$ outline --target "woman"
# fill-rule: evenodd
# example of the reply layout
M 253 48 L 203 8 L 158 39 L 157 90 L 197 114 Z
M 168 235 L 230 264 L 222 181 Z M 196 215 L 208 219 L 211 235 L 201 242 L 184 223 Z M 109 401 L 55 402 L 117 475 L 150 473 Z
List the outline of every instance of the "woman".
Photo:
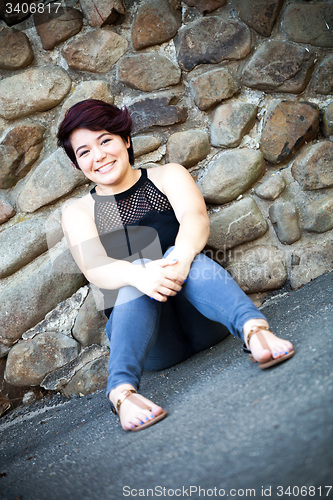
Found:
M 58 130 L 58 144 L 63 147 L 71 160 L 95 186 L 90 193 L 68 205 L 63 212 L 63 227 L 72 255 L 87 279 L 104 292 L 106 313 L 109 317 L 106 328 L 111 345 L 107 389 L 107 396 L 118 413 L 123 429 L 137 431 L 153 424 L 165 417 L 167 412 L 137 393 L 143 370 L 167 368 L 220 341 L 230 332 L 242 340 L 262 369 L 291 357 L 294 353 L 292 344 L 275 336 L 269 329 L 267 320 L 221 266 L 201 253 L 206 244 L 209 233 L 209 222 L 203 197 L 188 171 L 179 164 L 168 164 L 151 169 L 133 169 L 134 157 L 131 136 L 131 119 L 128 111 L 98 100 L 91 99 L 75 104 L 67 113 Z

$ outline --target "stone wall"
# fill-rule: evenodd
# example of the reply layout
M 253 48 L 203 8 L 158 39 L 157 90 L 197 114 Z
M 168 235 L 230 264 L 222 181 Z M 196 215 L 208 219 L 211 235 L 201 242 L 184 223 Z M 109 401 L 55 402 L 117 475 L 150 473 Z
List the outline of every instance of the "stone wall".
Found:
M 267 292 L 288 284 L 295 289 L 332 268 L 333 186 L 333 1 L 259 0 L 93 0 L 66 0 L 61 7 L 56 3 L 33 15 L 6 12 L 6 2 L 0 6 L 0 188 L 1 254 L 0 371 L 2 412 L 19 401 L 28 402 L 47 390 L 59 390 L 64 394 L 86 394 L 105 384 L 108 348 L 104 332 L 105 318 L 93 292 L 75 266 L 64 241 L 60 223 L 61 209 L 68 198 L 82 195 L 91 188 L 56 145 L 56 129 L 69 106 L 85 98 L 99 98 L 129 107 L 133 115 L 136 165 L 150 168 L 166 162 L 180 162 L 190 171 L 204 195 L 211 220 L 211 233 L 206 251 L 226 267 L 243 289 L 259 302 Z M 25 4 L 34 9 L 34 1 L 26 0 Z

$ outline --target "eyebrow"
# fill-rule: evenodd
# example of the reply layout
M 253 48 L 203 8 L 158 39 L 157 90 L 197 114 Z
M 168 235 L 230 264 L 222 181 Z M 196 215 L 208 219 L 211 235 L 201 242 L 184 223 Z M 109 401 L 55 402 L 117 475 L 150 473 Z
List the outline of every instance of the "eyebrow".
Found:
M 97 141 L 98 140 L 104 136 L 107 135 L 111 135 L 111 133 L 107 132 L 105 132 L 103 133 L 97 137 Z M 75 154 L 77 154 L 80 149 L 88 147 L 86 146 L 88 145 L 83 145 L 81 146 L 80 146 L 76 149 Z

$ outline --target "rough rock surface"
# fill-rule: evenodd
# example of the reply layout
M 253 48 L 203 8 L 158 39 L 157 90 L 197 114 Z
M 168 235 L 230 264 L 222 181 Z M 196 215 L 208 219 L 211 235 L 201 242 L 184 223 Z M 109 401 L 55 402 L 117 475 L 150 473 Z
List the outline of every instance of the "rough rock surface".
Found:
M 267 231 L 268 225 L 254 199 L 249 196 L 223 209 L 218 212 L 214 213 L 210 216 L 210 236 L 208 241 L 208 245 L 216 249 L 222 249 L 227 250 L 243 243 L 257 239 Z
M 55 66 L 46 66 L 44 67 L 30 69 L 16 75 L 5 78 L 0 81 L 0 116 L 6 119 L 14 119 L 26 116 L 32 113 L 49 110 L 61 102 L 70 90 L 72 82 L 67 72 L 62 68 Z
M 1 192 L 0 193 L 0 224 L 2 224 L 8 220 L 15 215 L 15 210 L 5 194 Z
M 285 101 L 281 101 L 269 108 L 265 116 L 262 134 L 260 144 L 260 148 L 265 158 L 272 163 L 276 164 L 285 160 L 301 147 L 304 143 L 317 137 L 319 129 L 319 113 L 316 105 L 308 102 Z
M 121 59 L 117 66 L 117 76 L 120 81 L 134 88 L 148 92 L 178 84 L 181 78 L 181 71 L 178 67 L 174 65 L 170 59 L 157 53 L 143 53 L 141 54 L 130 55 Z
M 270 200 L 272 201 L 279 197 L 284 190 L 286 186 L 286 182 L 283 176 L 277 173 L 266 179 L 255 189 L 255 194 L 261 198 L 266 200 Z
M 95 300 L 93 294 L 89 293 L 81 307 L 76 317 L 72 333 L 73 337 L 83 346 L 88 346 L 94 344 L 99 344 L 104 345 L 106 342 L 106 338 L 105 327 L 107 319 L 104 312 L 97 310 Z
M 244 85 L 269 92 L 275 91 L 282 92 L 299 93 L 304 90 L 310 77 L 314 62 L 315 54 L 307 48 L 288 42 L 276 40 L 269 40 L 260 45 L 244 68 L 242 75 L 242 81 Z
M 85 17 L 86 17 L 90 26 L 95 27 L 101 27 L 107 24 L 113 24 L 118 20 L 119 16 L 125 14 L 125 8 L 124 4 L 122 0 L 95 0 L 92 3 L 91 0 L 80 0 L 80 4 Z
M 34 20 L 37 32 L 41 39 L 44 50 L 51 50 L 60 43 L 79 33 L 83 25 L 83 18 L 82 14 L 79 10 L 71 8 L 64 8 L 57 5 L 51 6 L 51 7 L 43 12 L 34 14 Z
M 308 231 L 319 233 L 325 232 L 333 228 L 333 196 L 332 194 L 319 199 L 314 201 L 308 205 L 306 212 L 306 219 L 304 227 Z
M 270 206 L 269 211 L 269 215 L 277 235 L 281 243 L 289 245 L 297 241 L 301 238 L 301 232 L 299 222 L 299 217 L 297 209 L 295 205 L 291 202 L 283 202 L 279 203 L 276 203 Z
M 214 159 L 208 171 L 198 183 L 198 186 L 207 202 L 212 203 L 226 203 L 235 199 L 250 188 L 263 174 L 265 170 L 265 163 L 262 155 L 260 151 L 242 149 L 237 150 L 222 152 Z
M 314 72 L 312 80 L 313 89 L 320 94 L 329 95 L 333 93 L 333 55 L 329 55 L 323 59 L 320 64 L 317 65 Z
M 49 332 L 38 335 L 29 341 L 21 341 L 12 348 L 8 355 L 5 374 L 5 378 L 8 383 L 18 386 L 34 386 L 39 385 L 47 373 L 69 362 L 77 356 L 79 352 L 79 345 L 74 339 L 56 332 Z
M 44 128 L 39 125 L 27 121 L 8 129 L 2 137 L 1 145 L 13 148 L 17 154 L 15 160 L 11 163 L 10 168 L 6 170 L 2 168 L 0 172 L 0 183 L 1 187 L 6 188 L 13 186 L 28 172 L 33 164 L 38 158 L 43 147 L 43 138 Z
M 4 27 L 0 31 L 0 69 L 4 69 L 11 70 L 26 67 L 34 60 L 34 54 L 29 39 L 26 34 L 13 28 Z
M 233 96 L 239 89 L 239 86 L 226 68 L 219 68 L 218 69 L 207 71 L 195 77 L 190 80 L 190 90 L 195 103 L 201 110 L 205 110 L 222 101 L 223 100 Z
M 94 30 L 78 36 L 74 39 L 68 42 L 62 51 L 63 55 L 67 62 L 70 68 L 82 71 L 87 71 L 95 73 L 105 73 L 113 66 L 126 51 L 128 44 L 127 40 L 123 37 L 107 28 L 98 30 Z
M 141 156 L 156 150 L 161 144 L 161 142 L 157 137 L 149 135 L 140 135 L 142 136 L 137 136 L 132 138 L 134 154 L 134 157 L 137 158 Z
M 11 345 L 20 338 L 24 332 L 38 323 L 51 310 L 61 301 L 71 295 L 81 286 L 85 283 L 85 279 L 76 266 L 76 274 L 74 262 L 65 245 L 61 243 L 46 254 L 39 257 L 9 278 L 0 290 L 0 298 L 2 306 L 0 313 L 0 340 L 7 345 Z M 32 284 L 32 274 L 33 276 L 33 287 Z M 56 260 L 60 260 L 59 265 Z M 16 304 L 20 304 L 19 309 Z
M 226 268 L 227 270 L 239 285 L 246 293 L 254 293 L 277 289 L 284 285 L 288 276 L 284 257 L 282 252 L 274 246 L 260 245 L 255 246 L 245 251 L 235 251 L 228 261 Z
M 7 250 L 0 255 L 0 278 L 6 277 L 12 274 L 46 251 L 48 247 L 45 229 L 45 216 L 41 215 L 18 223 L 5 230 L 0 233 L 0 248 Z M 54 231 L 58 233 L 60 240 L 62 236 L 62 230 L 59 222 L 57 229 L 55 226 Z
M 283 0 L 251 0 L 251 3 L 247 0 L 236 0 L 235 5 L 239 17 L 249 26 L 254 29 L 263 36 L 269 36 L 271 32 L 283 3 Z
M 17 202 L 20 209 L 24 212 L 33 212 L 39 208 L 59 198 L 72 190 L 77 186 L 86 182 L 86 178 L 80 170 L 74 168 L 62 149 L 58 148 L 51 156 L 39 164 L 37 168 L 33 171 L 25 183 L 18 197 Z
M 231 148 L 237 147 L 240 143 L 242 139 L 252 127 L 255 121 L 257 113 L 257 106 L 251 103 L 235 102 L 230 102 L 232 103 L 223 104 L 218 107 L 213 114 L 210 135 L 211 144 L 216 147 Z
M 331 2 L 318 2 L 309 3 L 293 2 L 287 6 L 284 15 L 284 30 L 289 39 L 300 43 L 309 44 L 320 47 L 333 47 L 333 33 L 332 29 L 333 23 L 333 11 Z
M 310 190 L 326 188 L 333 186 L 333 143 L 330 141 L 317 142 L 319 143 L 309 145 L 303 148 L 293 163 L 291 170 L 293 176 L 302 187 L 305 190 Z
M 172 96 L 164 96 L 160 97 L 151 97 L 140 100 L 127 107 L 131 113 L 133 122 L 133 131 L 135 132 L 155 126 L 166 126 L 186 121 L 187 113 L 186 108 L 172 104 L 171 105 Z
M 63 388 L 67 385 L 74 376 L 78 373 L 78 377 L 76 377 L 76 386 L 80 380 L 82 374 L 81 370 L 85 368 L 88 364 L 88 372 L 89 370 L 89 364 L 94 361 L 98 360 L 102 357 L 103 359 L 110 353 L 108 348 L 96 345 L 92 345 L 81 350 L 78 357 L 68 363 L 64 366 L 57 369 L 45 376 L 41 383 L 42 387 L 48 390 L 59 390 L 63 392 Z M 107 365 L 105 368 L 100 370 L 99 377 L 105 384 L 107 375 Z M 84 393 L 81 389 L 70 392 L 68 387 L 66 396 L 67 395 Z
M 333 240 L 331 239 L 322 244 L 308 243 L 301 248 L 294 251 L 292 257 L 292 266 L 290 276 L 290 283 L 292 288 L 296 289 L 300 287 L 319 276 L 327 272 L 332 270 L 333 262 Z
M 147 47 L 166 42 L 175 36 L 181 24 L 181 13 L 173 8 L 167 0 L 151 0 L 144 3 L 139 9 L 134 20 L 132 27 L 132 42 L 134 50 L 139 50 Z
M 178 132 L 171 135 L 168 140 L 166 153 L 167 161 L 171 162 L 179 163 L 187 168 L 193 166 L 206 157 L 210 150 L 209 141 L 207 133 L 199 130 L 186 130 L 188 131 Z
M 323 132 L 326 137 L 332 136 L 333 134 L 333 102 L 326 107 L 326 108 L 324 112 L 323 119 Z
M 88 363 L 78 371 L 64 388 L 62 391 L 64 395 L 68 397 L 73 394 L 84 395 L 102 388 L 106 386 L 108 374 L 108 350 L 103 355 L 98 358 L 93 360 Z
M 200 11 L 201 13 L 205 15 L 205 14 L 213 11 L 220 7 L 224 6 L 227 2 L 227 0 L 184 0 L 184 3 L 190 7 L 194 7 Z
M 191 70 L 196 66 L 200 64 L 211 63 L 217 63 L 223 60 L 232 59 L 243 59 L 250 51 L 250 30 L 242 23 L 233 19 L 225 19 L 213 16 L 209 16 L 198 20 L 180 30 L 175 40 L 178 61 L 181 68 L 187 71 Z

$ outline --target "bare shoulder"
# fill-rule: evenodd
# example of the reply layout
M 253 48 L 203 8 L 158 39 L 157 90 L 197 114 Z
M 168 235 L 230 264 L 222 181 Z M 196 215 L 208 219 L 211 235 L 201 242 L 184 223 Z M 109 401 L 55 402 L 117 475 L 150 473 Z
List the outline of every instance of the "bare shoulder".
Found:
M 164 165 L 153 168 L 147 170 L 148 176 L 157 187 L 166 195 L 166 186 L 170 185 L 171 183 L 180 182 L 184 180 L 190 181 L 189 180 L 193 179 L 185 167 L 179 164 L 175 163 L 169 163 Z
M 74 220 L 94 220 L 94 202 L 90 194 L 88 194 L 80 198 L 76 198 L 70 199 L 64 204 L 62 211 L 62 220 L 63 224 L 70 224 Z

